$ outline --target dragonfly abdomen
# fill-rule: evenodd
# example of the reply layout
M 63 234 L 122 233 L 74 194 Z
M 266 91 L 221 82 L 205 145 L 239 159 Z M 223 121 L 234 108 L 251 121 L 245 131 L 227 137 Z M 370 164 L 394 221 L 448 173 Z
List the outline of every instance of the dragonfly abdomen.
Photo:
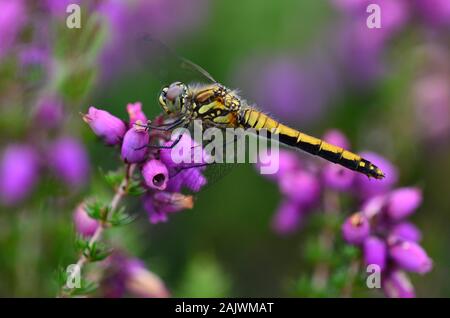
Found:
M 243 110 L 243 114 L 240 118 L 240 125 L 246 128 L 252 128 L 258 131 L 265 129 L 271 134 L 277 134 L 281 143 L 300 149 L 314 155 L 316 155 L 334 163 L 341 165 L 347 168 L 381 180 L 384 176 L 382 171 L 368 160 L 362 158 L 358 155 L 344 149 L 303 133 L 295 129 L 289 127 L 271 118 L 267 115 L 255 109 L 249 108 Z

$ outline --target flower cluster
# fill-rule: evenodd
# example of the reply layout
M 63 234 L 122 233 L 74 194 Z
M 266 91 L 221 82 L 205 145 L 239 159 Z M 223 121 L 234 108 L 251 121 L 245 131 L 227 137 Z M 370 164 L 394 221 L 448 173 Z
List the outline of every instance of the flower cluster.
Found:
M 366 201 L 358 212 L 348 217 L 342 226 L 342 233 L 344 238 L 348 243 L 356 245 L 362 249 L 364 260 L 367 265 L 376 264 L 382 274 L 383 290 L 388 297 L 414 297 L 414 289 L 403 271 L 425 274 L 432 269 L 432 262 L 424 250 L 419 244 L 421 237 L 420 231 L 411 223 L 406 220 L 418 207 L 421 203 L 422 199 L 421 191 L 417 188 L 411 187 L 407 188 L 400 188 L 372 197 Z
M 325 200 L 324 194 L 329 191 L 350 195 L 360 206 L 359 212 L 353 214 L 346 219 L 342 225 L 342 236 L 347 243 L 362 248 L 365 264 L 377 264 L 382 272 L 382 279 L 383 289 L 388 297 L 405 297 L 415 295 L 412 286 L 402 270 L 423 274 L 431 270 L 432 262 L 419 243 L 421 236 L 420 231 L 411 223 L 406 220 L 421 204 L 422 198 L 420 189 L 412 187 L 394 189 L 398 176 L 395 166 L 379 155 L 368 152 L 360 154 L 365 158 L 377 164 L 386 175 L 385 179 L 379 180 L 371 179 L 333 163 L 311 162 L 304 160 L 300 160 L 295 152 L 285 150 L 281 150 L 279 157 L 279 171 L 274 175 L 268 176 L 278 184 L 283 200 L 273 219 L 273 229 L 280 234 L 288 234 L 297 230 L 307 214 L 314 210 Z M 326 133 L 323 140 L 347 149 L 351 146 L 345 136 L 337 130 L 333 130 Z
M 129 103 L 126 108 L 129 115 L 129 123 L 125 122 L 106 111 L 91 107 L 83 117 L 95 134 L 101 138 L 108 145 L 120 147 L 121 159 L 127 164 L 135 164 L 139 166 L 142 179 L 142 185 L 145 191 L 142 197 L 144 207 L 148 214 L 151 223 L 166 222 L 169 214 L 193 207 L 193 196 L 181 194 L 183 188 L 196 193 L 208 182 L 202 173 L 205 167 L 197 164 L 185 164 L 173 160 L 172 151 L 178 151 L 185 149 L 195 147 L 194 141 L 186 134 L 179 136 L 157 130 L 147 130 L 144 124 L 147 123 L 147 118 L 142 110 L 142 103 Z M 88 225 L 78 226 L 79 229 L 87 234 L 91 231 L 91 224 L 87 221 Z M 162 123 L 162 118 L 157 118 L 152 124 Z M 180 154 L 188 157 L 190 153 Z M 81 230 L 87 227 L 87 231 Z

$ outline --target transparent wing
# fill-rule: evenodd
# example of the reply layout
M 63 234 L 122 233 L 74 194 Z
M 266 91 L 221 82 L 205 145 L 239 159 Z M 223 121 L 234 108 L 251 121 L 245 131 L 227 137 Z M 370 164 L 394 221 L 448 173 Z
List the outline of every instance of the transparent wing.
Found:
M 207 179 L 206 187 L 212 186 L 223 178 L 228 174 L 239 164 L 248 164 L 251 158 L 255 158 L 256 148 L 249 145 L 251 144 L 255 145 L 255 140 L 256 136 L 248 134 L 247 135 L 237 134 L 221 129 L 217 129 L 223 137 L 215 138 L 210 138 L 199 141 L 197 140 L 193 146 L 192 157 L 196 149 L 201 151 L 203 158 L 213 158 L 212 162 L 184 164 L 179 171 L 183 171 L 188 174 L 190 169 L 200 169 L 203 176 Z M 192 131 L 193 127 L 191 127 L 191 136 L 195 136 Z M 195 173 L 189 176 L 195 177 Z
M 137 59 L 140 65 L 148 71 L 150 76 L 157 78 L 161 85 L 167 85 L 173 82 L 178 81 L 188 83 L 195 83 L 216 82 L 215 80 L 208 72 L 198 65 L 187 59 L 178 55 L 161 41 L 148 34 L 137 36 L 135 50 Z

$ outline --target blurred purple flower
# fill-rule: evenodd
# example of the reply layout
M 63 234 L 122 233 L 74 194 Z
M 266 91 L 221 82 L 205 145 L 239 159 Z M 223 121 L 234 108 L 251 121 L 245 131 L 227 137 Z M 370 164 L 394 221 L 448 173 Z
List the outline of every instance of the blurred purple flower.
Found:
M 186 209 L 193 209 L 193 197 L 177 193 L 161 191 L 157 191 L 157 192 L 144 196 L 143 201 L 144 207 L 148 214 L 150 222 L 154 224 L 162 222 L 166 222 L 168 218 L 167 214 L 179 212 Z
M 28 47 L 28 46 L 21 49 L 19 53 L 20 64 L 23 70 L 27 71 L 30 66 L 39 66 L 46 70 L 48 69 L 50 62 L 50 53 L 48 49 L 35 46 Z
M 377 29 L 367 29 L 365 19 L 358 19 L 345 22 L 338 32 L 337 39 L 337 51 L 338 57 L 345 70 L 346 74 L 353 85 L 360 87 L 364 87 L 371 84 L 382 76 L 385 72 L 385 66 L 382 57 L 382 52 L 384 48 L 385 41 L 384 34 Z
M 22 0 L 0 0 L 0 59 L 4 56 L 14 43 L 21 30 L 25 24 L 27 19 L 27 14 L 25 6 Z
M 342 148 L 347 150 L 350 149 L 350 143 L 346 136 L 340 131 L 336 129 L 331 129 L 333 130 L 328 130 L 324 135 L 322 139 L 327 142 L 334 145 Z
M 393 227 L 390 231 L 390 236 L 397 237 L 399 238 L 407 241 L 420 242 L 421 238 L 421 233 L 419 229 L 413 224 L 409 222 L 403 222 L 393 226 Z
M 110 114 L 109 112 L 95 108 L 96 107 L 90 106 L 88 112 L 88 113 L 83 116 L 84 121 L 89 124 L 89 125 L 96 135 L 100 137 L 104 140 L 106 144 L 111 145 L 115 145 L 120 143 L 126 132 L 126 126 L 124 122 L 120 119 Z
M 38 179 L 39 162 L 39 156 L 33 148 L 27 145 L 19 144 L 11 144 L 5 148 L 2 154 L 0 165 L 0 202 L 5 205 L 12 205 L 18 203 L 26 198 L 26 197 L 32 190 Z
M 44 0 L 45 4 L 44 5 L 51 15 L 59 17 L 66 17 L 67 15 L 67 11 L 66 13 L 67 8 L 70 4 L 85 5 L 89 5 L 91 1 L 93 4 L 93 1 L 85 0 Z M 103 0 L 106 2 L 110 2 L 112 0 Z
M 48 153 L 49 159 L 48 161 L 51 169 L 66 183 L 71 186 L 77 187 L 85 184 L 89 176 L 89 161 L 88 156 L 84 147 L 78 140 L 71 137 L 61 137 L 51 145 Z
M 353 244 L 359 244 L 363 243 L 365 239 L 369 236 L 370 232 L 370 226 L 369 222 L 365 216 L 361 213 L 355 213 L 346 219 L 342 226 L 342 234 L 344 238 L 348 243 Z
M 294 122 L 306 125 L 310 124 L 322 116 L 331 98 L 336 91 L 336 78 L 335 71 L 327 59 L 316 54 L 312 60 L 300 62 L 298 58 L 289 56 L 261 57 L 251 57 L 240 65 L 236 81 L 241 88 L 248 92 L 247 97 L 253 99 L 260 107 L 287 122 Z
M 422 247 L 416 243 L 411 241 L 406 241 L 395 239 L 393 243 L 389 244 L 389 253 L 391 257 L 395 262 L 398 266 L 408 271 L 423 274 L 429 272 L 432 268 L 432 262 Z
M 399 220 L 403 219 L 407 217 L 415 211 L 420 205 L 422 201 L 422 194 L 420 189 L 412 187 L 407 188 L 400 188 L 393 191 L 388 196 L 386 204 L 387 204 L 386 211 L 388 216 L 393 220 Z
M 290 234 L 298 230 L 302 224 L 303 216 L 303 212 L 301 207 L 296 203 L 292 201 L 284 201 L 278 208 L 272 220 L 272 227 L 275 232 L 281 235 L 285 235 Z
M 128 163 L 139 163 L 145 160 L 147 152 L 147 146 L 149 143 L 149 135 L 145 128 L 137 125 L 133 125 L 126 133 L 123 140 L 121 151 L 121 156 L 124 161 Z
M 99 226 L 99 222 L 96 220 L 91 218 L 88 214 L 85 209 L 85 203 L 81 203 L 76 209 L 73 216 L 75 227 L 77 233 L 87 237 L 92 236 L 95 232 Z
M 387 261 L 387 247 L 385 241 L 379 238 L 374 236 L 370 236 L 364 240 L 363 248 L 364 256 L 364 260 L 367 265 L 374 264 L 378 265 L 382 271 L 385 269 Z
M 419 15 L 423 18 L 425 22 L 434 27 L 446 27 L 450 25 L 450 1 L 446 0 L 414 0 L 413 2 Z
M 360 155 L 364 158 L 376 164 L 385 174 L 385 178 L 379 180 L 371 178 L 361 174 L 357 174 L 355 178 L 355 188 L 362 199 L 367 199 L 373 196 L 385 193 L 392 189 L 397 181 L 398 177 L 397 170 L 393 164 L 384 158 L 377 154 L 370 152 L 362 152 Z
M 354 181 L 355 176 L 355 172 L 336 164 L 326 164 L 323 169 L 322 176 L 323 174 L 323 181 L 326 186 L 332 189 L 339 191 L 345 191 L 351 189 Z
M 261 169 L 261 166 L 264 166 L 263 162 L 269 162 L 275 166 L 278 166 L 279 168 L 277 172 L 273 174 L 266 174 L 262 175 L 273 181 L 280 180 L 285 175 L 300 169 L 301 163 L 298 156 L 295 152 L 286 150 L 284 149 L 280 149 L 278 155 L 278 156 L 273 155 L 265 153 L 266 157 L 260 159 L 256 164 L 257 169 Z M 276 160 L 279 162 L 275 163 L 275 161 Z
M 36 111 L 35 116 L 35 120 L 39 126 L 49 129 L 55 128 L 61 124 L 63 117 L 63 106 L 62 101 L 55 97 L 46 97 L 39 102 Z
M 414 85 L 414 99 L 416 115 L 420 128 L 419 132 L 429 138 L 438 140 L 442 139 L 446 141 L 450 135 L 450 91 L 448 88 L 450 85 L 450 74 L 441 73 L 435 73 L 419 78 Z M 445 51 L 443 52 L 430 52 L 434 60 L 441 58 L 436 54 L 449 54 Z M 445 65 L 438 66 L 441 70 L 450 69 L 450 65 Z M 433 51 L 433 47 L 428 49 Z M 447 59 L 444 63 L 448 63 Z
M 130 258 L 120 253 L 116 252 L 105 261 L 106 269 L 105 277 L 102 282 L 102 292 L 105 297 L 112 298 L 124 297 L 128 293 L 134 297 L 155 298 L 165 298 L 171 296 L 163 281 L 155 274 L 147 269 L 141 260 L 134 258 Z
M 317 203 L 320 198 L 321 190 L 321 186 L 319 181 L 317 177 L 310 172 L 302 171 L 298 171 L 285 175 L 280 181 L 280 190 L 283 195 L 297 203 L 301 204 L 305 206 L 311 206 Z
M 146 161 L 142 168 L 142 174 L 146 185 L 150 188 L 158 190 L 164 190 L 167 186 L 169 178 L 169 173 L 167 168 L 164 163 L 159 160 L 153 159 Z
M 398 270 L 393 270 L 384 275 L 382 281 L 382 287 L 384 292 L 388 297 L 393 298 L 414 298 L 415 296 L 414 288 L 406 274 L 402 271 Z

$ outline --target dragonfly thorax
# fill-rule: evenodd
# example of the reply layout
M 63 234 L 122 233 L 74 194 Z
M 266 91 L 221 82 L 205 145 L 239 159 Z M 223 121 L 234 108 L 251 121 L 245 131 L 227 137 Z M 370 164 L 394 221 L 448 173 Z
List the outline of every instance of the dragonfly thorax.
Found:
M 165 113 L 169 115 L 177 115 L 185 111 L 186 102 L 189 95 L 188 86 L 181 82 L 174 82 L 168 86 L 164 87 L 161 92 L 159 99 L 160 104 Z

